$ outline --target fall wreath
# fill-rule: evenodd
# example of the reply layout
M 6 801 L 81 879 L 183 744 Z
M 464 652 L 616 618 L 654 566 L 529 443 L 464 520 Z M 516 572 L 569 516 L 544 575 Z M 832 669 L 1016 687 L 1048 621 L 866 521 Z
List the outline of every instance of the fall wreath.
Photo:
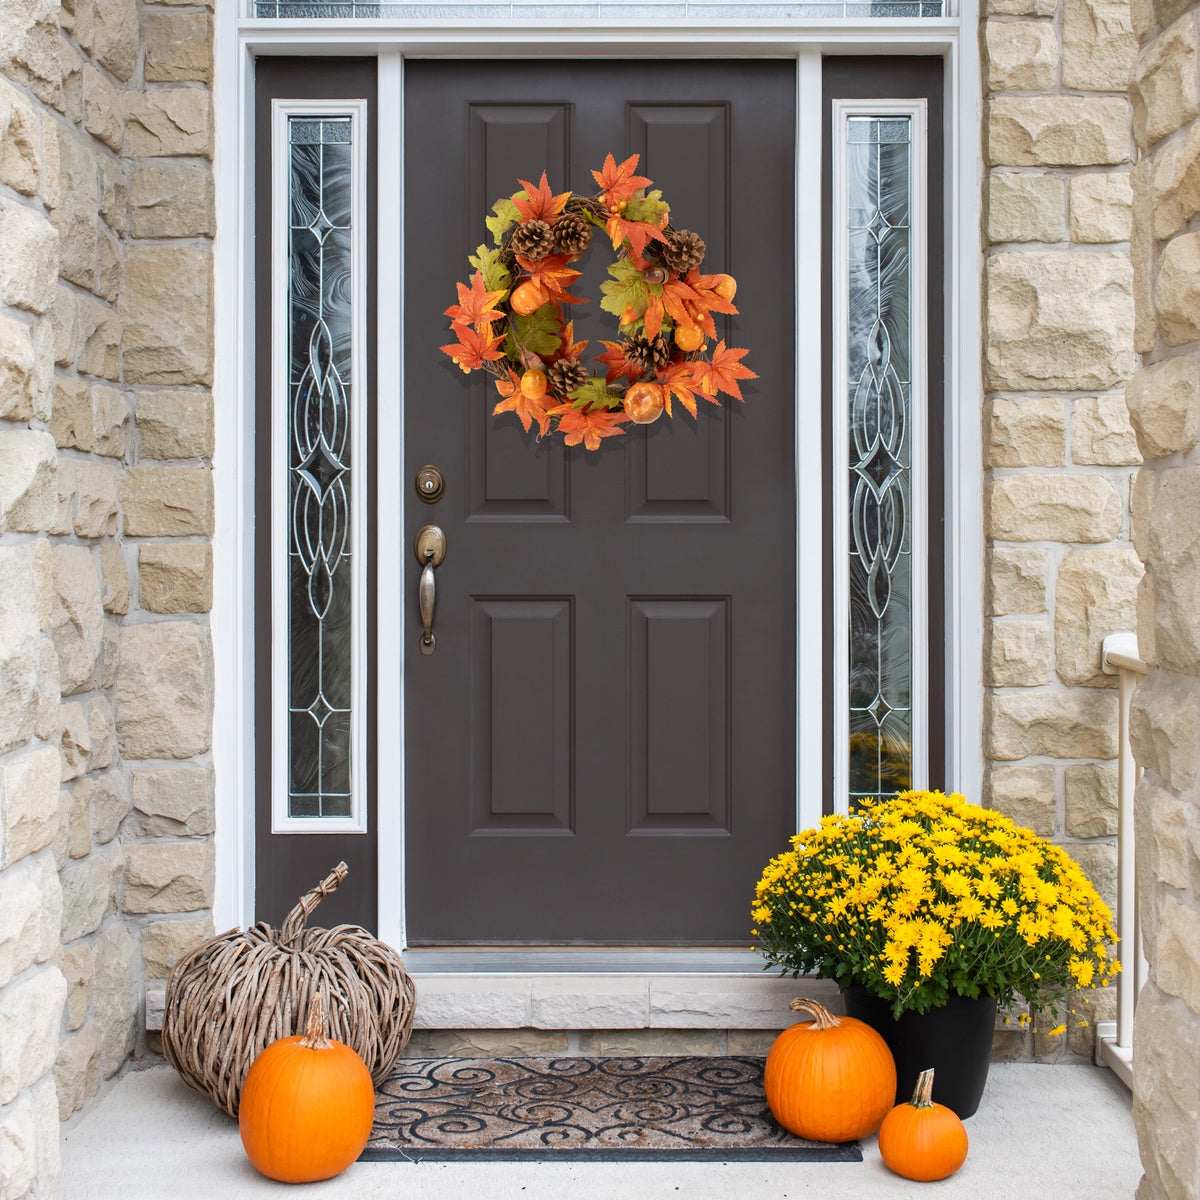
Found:
M 718 337 L 712 313 L 737 314 L 733 301 L 737 285 L 732 275 L 699 273 L 706 247 L 699 234 L 671 226 L 669 206 L 650 179 L 636 174 L 638 154 L 618 164 L 609 153 L 602 170 L 591 172 L 601 190 L 594 196 L 552 192 L 543 171 L 539 185 L 518 179 L 522 190 L 496 201 L 486 222 L 496 245 L 481 244 L 468 260 L 475 269 L 469 284 L 457 283 L 459 302 L 445 310 L 457 341 L 441 348 L 465 372 L 481 369 L 495 376 L 501 398 L 493 413 L 515 412 L 527 432 L 536 421 L 539 437 L 561 433 L 567 445 L 598 449 L 603 438 L 622 433 L 626 422 L 650 423 L 665 412 L 671 418 L 676 401 L 695 418 L 698 397 L 718 406 L 721 392 L 743 400 L 738 380 L 758 378 L 741 360 L 748 351 L 727 346 L 722 338 L 709 354 L 708 340 Z M 605 353 L 594 356 L 605 368 L 604 378 L 592 374 L 580 359 L 588 343 L 575 341 L 573 321 L 564 319 L 564 306 L 586 301 L 568 291 L 581 272 L 571 267 L 589 248 L 594 228 L 604 229 L 616 254 L 602 286 L 601 308 L 617 317 L 620 341 L 603 341 Z

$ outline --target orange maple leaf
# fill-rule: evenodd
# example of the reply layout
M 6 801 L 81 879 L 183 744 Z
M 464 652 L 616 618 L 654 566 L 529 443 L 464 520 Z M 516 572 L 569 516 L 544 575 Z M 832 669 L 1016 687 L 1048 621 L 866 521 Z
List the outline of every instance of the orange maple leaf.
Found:
M 755 379 L 759 376 L 739 361 L 749 351 L 745 349 L 726 348 L 725 340 L 720 340 L 710 363 L 701 359 L 694 364 L 702 393 L 716 404 L 717 391 L 725 392 L 740 400 L 744 400 L 737 379 Z
M 618 214 L 613 213 L 606 222 L 606 231 L 610 238 L 614 250 L 619 249 L 625 240 L 629 241 L 632 253 L 637 261 L 642 261 L 647 243 L 651 240 L 668 241 L 659 228 L 646 222 L 626 220 Z
M 644 333 L 646 339 L 651 341 L 657 336 L 661 329 L 664 316 L 664 301 L 651 292 L 643 318 L 645 324 Z
M 485 361 L 496 360 L 504 357 L 500 347 L 503 338 L 491 334 L 492 327 L 490 323 L 486 323 L 477 328 L 455 323 L 451 327 L 459 339 L 457 344 L 442 345 L 441 350 L 452 358 L 465 373 L 483 366 Z
M 718 282 L 722 277 L 718 275 L 701 275 L 696 268 L 692 268 L 684 278 L 684 282 L 697 293 L 697 298 L 707 310 L 736 315 L 739 311 L 733 303 L 720 295 L 716 289 Z
M 564 254 L 552 254 L 536 262 L 517 256 L 517 261 L 530 275 L 531 279 L 545 287 L 552 299 L 567 303 L 586 303 L 588 298 L 575 296 L 566 290 L 582 273 L 569 267 L 570 257 Z
M 643 373 L 643 367 L 630 361 L 626 355 L 625 344 L 605 340 L 601 342 L 607 349 L 607 353 L 596 356 L 595 360 L 607 365 L 606 382 L 610 382 L 622 376 L 628 379 L 630 383 L 637 381 Z
M 521 378 L 510 367 L 508 380 L 496 380 L 496 388 L 504 399 L 496 403 L 492 411 L 494 416 L 511 411 L 518 416 L 526 432 L 530 429 L 532 423 L 536 421 L 539 427 L 539 439 L 549 431 L 550 421 L 546 396 L 532 398 L 523 393 L 520 386 Z
M 668 364 L 657 373 L 657 380 L 664 390 L 664 405 L 667 416 L 672 417 L 672 400 L 677 398 L 693 418 L 697 417 L 697 403 L 694 390 L 698 385 L 696 377 L 696 368 L 708 365 L 690 361 L 683 361 Z
M 638 189 L 651 186 L 651 179 L 634 174 L 640 155 L 635 153 L 618 166 L 610 152 L 605 159 L 602 171 L 592 171 L 593 177 L 601 189 L 600 199 L 605 206 L 612 209 L 629 200 Z
M 698 317 L 697 308 L 700 297 L 688 284 L 676 278 L 670 278 L 662 287 L 662 305 L 674 320 L 685 325 L 700 325 L 709 336 L 715 336 L 715 327 L 710 330 L 704 326 L 702 308 Z M 708 324 L 712 324 L 710 317 Z
M 564 327 L 561 335 L 559 356 L 564 359 L 575 361 L 579 359 L 588 344 L 587 340 L 579 342 L 574 342 L 574 334 L 573 321 L 569 321 Z
M 525 198 L 518 193 L 513 195 L 512 199 L 523 221 L 538 220 L 553 222 L 562 211 L 571 195 L 570 191 L 555 195 L 549 187 L 546 173 L 544 170 L 538 187 L 525 180 L 518 179 L 525 193 Z
M 619 426 L 629 420 L 624 411 L 594 410 L 583 412 L 568 404 L 550 410 L 551 415 L 559 415 L 559 432 L 563 433 L 565 444 L 571 446 L 582 444 L 589 450 L 597 450 L 603 438 L 624 433 Z
M 506 294 L 506 289 L 491 291 L 486 290 L 481 272 L 476 269 L 469 288 L 461 282 L 456 284 L 460 303 L 445 309 L 445 315 L 451 317 L 454 324 L 473 325 L 487 324 L 504 319 L 504 314 L 491 306 Z

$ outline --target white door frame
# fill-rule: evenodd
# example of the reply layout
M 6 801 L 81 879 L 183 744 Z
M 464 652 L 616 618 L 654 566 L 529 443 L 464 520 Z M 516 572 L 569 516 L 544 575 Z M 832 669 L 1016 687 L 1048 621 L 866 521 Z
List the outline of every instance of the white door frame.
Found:
M 827 53 L 934 53 L 946 59 L 944 187 L 948 230 L 946 250 L 946 479 L 947 646 L 945 686 L 948 784 L 978 798 L 982 781 L 982 477 L 980 465 L 980 99 L 976 0 L 964 0 L 959 17 L 930 19 L 756 21 L 736 30 L 725 24 L 634 25 L 619 31 L 597 21 L 553 26 L 515 22 L 458 25 L 368 20 L 307 22 L 223 18 L 218 6 L 215 53 L 217 238 L 215 244 L 215 291 L 227 300 L 217 308 L 215 331 L 216 505 L 213 635 L 218 704 L 214 718 L 213 753 L 217 782 L 215 924 L 220 929 L 254 920 L 254 680 L 244 666 L 253 660 L 252 403 L 253 232 L 249 218 L 254 156 L 253 59 L 260 55 L 378 55 L 379 67 L 378 119 L 381 130 L 401 130 L 405 57 L 664 57 L 791 58 L 798 64 L 796 180 L 811 180 L 822 159 L 821 56 Z M 377 641 L 380 658 L 400 664 L 395 676 L 378 679 L 378 779 L 389 781 L 388 803 L 379 805 L 379 937 L 397 946 L 405 945 L 401 888 L 395 885 L 403 863 L 403 638 L 393 622 L 380 621 Z M 797 186 L 797 402 L 820 402 L 820 289 L 820 198 Z M 398 139 L 378 139 L 378 328 L 401 330 L 402 247 L 398 211 L 403 169 Z M 800 680 L 823 677 L 820 636 L 797 639 L 797 828 L 815 823 L 820 813 L 823 715 L 819 689 L 803 690 Z M 378 338 L 378 442 L 402 456 L 401 349 L 398 336 Z M 821 531 L 797 521 L 797 629 L 820 630 L 825 599 L 821 583 Z M 797 508 L 820 512 L 822 469 L 819 444 L 797 437 Z M 401 531 L 395 529 L 378 565 L 380 597 L 405 596 L 407 564 Z M 377 473 L 380 512 L 403 512 L 404 484 L 398 471 Z

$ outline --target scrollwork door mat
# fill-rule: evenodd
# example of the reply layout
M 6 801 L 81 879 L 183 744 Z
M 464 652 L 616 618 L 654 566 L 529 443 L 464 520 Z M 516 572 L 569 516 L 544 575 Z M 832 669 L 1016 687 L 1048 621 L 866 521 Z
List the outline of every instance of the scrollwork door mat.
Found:
M 858 1143 L 834 1144 L 806 1141 L 783 1130 L 770 1115 L 762 1085 L 764 1061 L 761 1057 L 662 1057 L 401 1060 L 377 1090 L 375 1124 L 362 1161 L 443 1161 L 457 1159 L 492 1161 L 583 1159 L 595 1161 L 862 1161 Z

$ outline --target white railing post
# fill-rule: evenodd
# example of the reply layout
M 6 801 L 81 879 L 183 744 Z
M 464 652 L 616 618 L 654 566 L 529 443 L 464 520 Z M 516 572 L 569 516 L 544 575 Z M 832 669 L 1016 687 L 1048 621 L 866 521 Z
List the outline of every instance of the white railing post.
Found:
M 1137 909 L 1137 892 L 1135 868 L 1134 795 L 1140 772 L 1132 753 L 1129 734 L 1132 695 L 1139 677 L 1146 673 L 1148 665 L 1139 657 L 1136 635 L 1130 632 L 1110 634 L 1103 639 L 1102 666 L 1106 673 L 1119 675 L 1118 834 L 1118 887 L 1116 921 L 1123 971 L 1117 978 L 1117 1022 L 1101 1022 L 1097 1028 L 1096 1061 L 1113 1069 L 1132 1088 L 1133 1019 L 1137 996 L 1145 977 Z

